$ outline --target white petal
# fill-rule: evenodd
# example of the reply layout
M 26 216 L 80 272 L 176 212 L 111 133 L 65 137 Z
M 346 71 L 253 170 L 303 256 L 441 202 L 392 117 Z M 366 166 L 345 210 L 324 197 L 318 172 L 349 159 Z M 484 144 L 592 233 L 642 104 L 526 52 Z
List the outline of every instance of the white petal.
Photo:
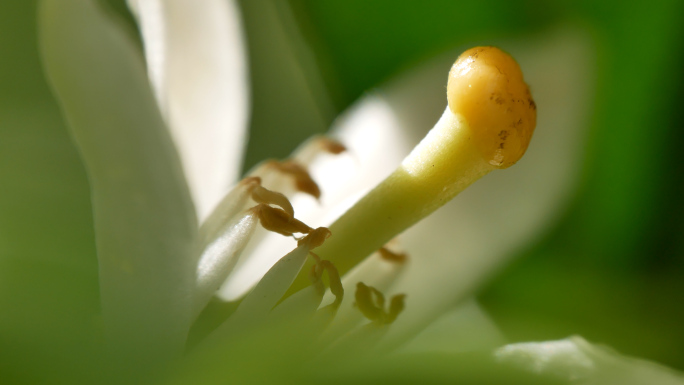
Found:
M 556 341 L 517 343 L 504 346 L 495 351 L 496 360 L 539 374 L 544 374 L 572 381 L 587 380 L 596 370 L 596 366 L 592 359 L 579 348 L 572 339 L 565 339 Z
M 48 76 L 69 122 L 72 134 L 83 156 L 91 184 L 98 256 L 100 291 L 106 335 L 127 359 L 138 365 L 146 365 L 161 359 L 181 355 L 190 323 L 190 293 L 194 285 L 193 241 L 197 231 L 196 217 L 178 157 L 147 80 L 142 60 L 128 36 L 91 1 L 77 0 L 52 0 L 41 3 L 41 51 Z
M 684 375 L 664 366 L 644 360 L 624 356 L 608 348 L 592 344 L 580 337 L 575 336 L 566 339 L 554 341 L 519 343 L 507 345 L 496 350 L 494 354 L 498 361 L 516 366 L 535 373 L 548 375 L 561 379 L 589 385 L 684 385 Z
M 293 238 L 269 231 L 259 226 L 256 230 L 250 242 L 244 251 L 240 260 L 224 283 L 217 294 L 221 298 L 227 301 L 233 301 L 238 299 L 245 295 L 250 289 L 254 287 L 269 269 L 278 261 L 279 257 L 291 249 L 296 243 Z
M 284 256 L 274 265 L 268 271 L 255 287 L 247 294 L 231 317 L 212 333 L 209 345 L 221 344 L 221 340 L 226 343 L 234 336 L 249 330 L 266 321 L 266 317 L 276 305 L 290 286 L 306 261 L 310 248 L 306 245 L 300 245 Z
M 308 256 L 309 249 L 305 244 L 297 247 L 278 261 L 266 274 L 259 282 L 255 288 L 244 298 L 234 316 L 241 316 L 244 314 L 246 318 L 256 318 L 269 312 L 275 306 L 285 293 L 301 269 Z
M 255 231 L 258 219 L 254 213 L 244 212 L 226 223 L 219 235 L 209 243 L 198 261 L 196 289 L 194 293 L 193 308 L 193 320 L 202 311 L 233 269 L 245 247 Z
M 229 193 L 227 193 L 201 225 L 199 231 L 199 243 L 202 250 L 211 242 L 215 239 L 228 223 L 242 212 L 248 209 L 256 203 L 250 199 L 254 186 L 258 184 L 258 181 L 251 180 L 247 179 L 242 181 L 234 186 Z
M 460 353 L 495 348 L 507 342 L 502 333 L 474 299 L 470 299 L 451 310 L 436 320 L 400 349 L 400 353 Z
M 276 322 L 302 322 L 313 317 L 323 298 L 322 294 L 318 292 L 314 286 L 309 286 L 304 289 L 288 297 L 275 307 L 269 316 L 271 321 Z
M 197 215 L 202 220 L 238 178 L 246 134 L 249 104 L 247 68 L 240 16 L 235 2 L 228 0 L 129 0 L 129 4 L 138 17 L 144 41 L 149 76 L 156 92 L 156 97 L 168 123 L 182 159 L 183 165 L 197 209 Z

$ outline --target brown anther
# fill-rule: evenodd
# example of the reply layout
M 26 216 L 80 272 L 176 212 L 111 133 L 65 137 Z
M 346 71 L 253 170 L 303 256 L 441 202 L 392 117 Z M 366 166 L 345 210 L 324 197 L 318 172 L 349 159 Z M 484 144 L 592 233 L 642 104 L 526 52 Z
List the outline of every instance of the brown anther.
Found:
M 309 255 L 315 260 L 316 264 L 319 264 L 321 261 L 321 257 L 316 254 L 310 251 L 309 250 Z
M 326 137 L 320 137 L 316 139 L 318 145 L 325 151 L 331 154 L 337 155 L 343 152 L 347 151 L 347 148 L 341 143 L 333 139 Z
M 239 184 L 246 185 L 253 185 L 251 184 L 257 185 L 261 185 L 261 183 L 262 181 L 260 177 L 256 176 L 252 176 L 250 177 L 246 177 L 239 181 Z
M 335 295 L 340 303 L 344 295 L 344 291 L 339 272 L 332 262 L 328 261 L 328 271 L 330 282 L 330 289 L 333 295 Z
M 405 308 L 404 300 L 406 295 L 402 294 L 393 296 L 390 302 L 388 311 L 385 310 L 385 299 L 383 294 L 378 290 L 359 282 L 357 285 L 357 289 L 355 294 L 356 302 L 355 304 L 365 317 L 372 321 L 382 324 L 389 324 L 395 321 L 397 317 Z
M 315 263 L 312 267 L 309 273 L 309 278 L 312 283 L 312 285 L 318 293 L 321 297 L 325 292 L 325 287 L 322 281 L 323 268 L 321 267 L 319 263 Z
M 256 203 L 260 203 L 279 206 L 281 208 L 291 216 L 294 217 L 294 210 L 290 202 L 286 196 L 278 192 L 275 192 L 267 189 L 262 186 L 258 185 L 253 188 L 251 193 L 251 197 Z
M 379 255 L 380 254 L 381 258 L 387 261 L 398 263 L 405 263 L 408 258 L 407 254 L 405 253 L 397 253 L 392 251 L 385 247 L 383 247 L 378 250 Z
M 335 297 L 335 301 L 331 305 L 337 308 L 341 303 L 343 299 L 344 295 L 344 291 L 343 287 L 339 273 L 337 269 L 332 262 L 326 260 L 321 261 L 328 274 L 330 291 Z
M 389 311 L 385 322 L 390 323 L 394 322 L 400 313 L 404 310 L 405 306 L 405 302 L 404 301 L 406 296 L 407 295 L 403 294 L 393 296 L 390 302 Z
M 298 246 L 306 245 L 311 250 L 322 245 L 326 239 L 330 237 L 331 233 L 329 229 L 324 227 L 320 227 L 315 229 L 311 229 L 306 236 L 298 240 Z
M 289 175 L 294 178 L 295 188 L 299 191 L 308 194 L 318 199 L 320 198 L 321 192 L 316 182 L 314 181 L 305 167 L 293 160 L 288 160 L 284 161 L 273 161 L 268 164 L 268 166 L 272 167 L 285 174 Z
M 256 206 L 252 209 L 259 219 L 261 224 L 265 229 L 287 236 L 293 236 L 294 233 L 302 233 L 307 234 L 314 230 L 302 222 L 298 220 L 282 209 L 273 207 L 263 203 Z
M 322 260 L 314 253 L 310 252 L 310 254 L 314 259 L 316 263 L 312 268 L 309 274 L 309 277 L 315 289 L 322 295 L 324 294 L 325 290 L 322 279 L 323 272 L 327 271 L 328 275 L 329 285 L 331 293 L 335 296 L 335 301 L 328 306 L 331 310 L 336 311 L 342 301 L 344 296 L 344 292 L 339 273 L 333 263 L 327 260 Z
M 361 282 L 358 282 L 355 295 L 355 305 L 367 319 L 374 321 L 382 322 L 384 315 L 384 310 L 378 307 L 373 299 L 373 293 L 370 287 Z
M 374 298 L 375 302 L 375 306 L 379 308 L 380 309 L 384 309 L 385 303 L 385 298 L 384 296 L 380 291 L 373 287 L 369 286 L 369 288 L 372 294 L 372 298 Z

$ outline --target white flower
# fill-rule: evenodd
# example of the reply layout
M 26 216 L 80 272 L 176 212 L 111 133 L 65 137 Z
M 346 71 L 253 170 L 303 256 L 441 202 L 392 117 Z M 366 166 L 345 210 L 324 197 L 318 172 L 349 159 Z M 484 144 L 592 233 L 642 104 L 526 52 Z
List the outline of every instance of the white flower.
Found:
M 310 234 L 296 245 L 293 240 L 255 227 L 258 220 L 272 219 L 271 206 L 281 207 L 285 219 L 290 221 L 290 199 L 298 220 L 293 226 L 326 226 L 401 163 L 438 117 L 444 105 L 442 84 L 453 53 L 424 69 L 386 86 L 385 92 L 368 95 L 338 121 L 330 133 L 347 147 L 347 153 L 332 157 L 311 142 L 293 157 L 307 168 L 322 190 L 320 202 L 296 191 L 288 174 L 268 165 L 253 171 L 259 178 L 237 184 L 248 120 L 247 72 L 239 17 L 233 2 L 218 0 L 128 0 L 143 32 L 146 67 L 128 36 L 91 0 L 43 0 L 41 10 L 41 42 L 46 69 L 84 159 L 92 187 L 105 335 L 109 352 L 122 380 L 158 368 L 183 356 L 191 326 L 219 286 L 228 277 L 220 293 L 225 299 L 242 299 L 236 310 L 184 358 L 177 381 L 192 383 L 246 379 L 283 380 L 282 375 L 296 375 L 308 361 L 323 365 L 349 360 L 362 363 L 368 353 L 421 347 L 421 331 L 455 308 L 469 320 L 482 320 L 472 330 L 485 336 L 468 347 L 481 350 L 503 342 L 495 327 L 469 298 L 480 284 L 554 220 L 576 181 L 578 147 L 581 140 L 583 82 L 576 76 L 584 53 L 583 38 L 572 30 L 561 30 L 535 44 L 534 50 L 511 43 L 509 49 L 516 51 L 541 109 L 538 133 L 525 159 L 512 169 L 490 175 L 459 196 L 457 200 L 402 234 L 401 245 L 409 256 L 408 262 L 388 262 L 375 253 L 342 278 L 346 294 L 343 301 L 333 265 L 319 260 L 311 272 L 313 284 L 279 302 L 307 260 L 310 249 L 325 240 L 326 230 L 284 231 Z M 330 278 L 328 300 L 334 307 L 317 309 L 325 291 L 320 276 L 326 271 Z M 383 303 L 380 292 L 407 295 L 404 309 L 401 295 Z M 456 350 L 467 349 L 461 337 L 451 341 Z M 362 314 L 376 322 L 364 325 Z M 282 229 L 280 221 L 270 229 Z

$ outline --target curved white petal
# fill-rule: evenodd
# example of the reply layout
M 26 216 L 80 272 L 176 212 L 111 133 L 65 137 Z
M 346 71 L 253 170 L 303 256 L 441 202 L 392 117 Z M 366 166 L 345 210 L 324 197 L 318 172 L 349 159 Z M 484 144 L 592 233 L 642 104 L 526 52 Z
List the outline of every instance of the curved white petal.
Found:
M 254 233 L 258 220 L 255 214 L 248 211 L 237 215 L 226 223 L 221 232 L 204 250 L 198 262 L 196 284 L 193 301 L 193 319 L 199 315 L 230 273 L 239 259 L 240 255 Z
M 149 76 L 155 90 L 157 99 L 180 153 L 199 219 L 203 220 L 238 178 L 246 134 L 249 104 L 248 100 L 247 67 L 240 16 L 235 2 L 228 0 L 129 0 L 129 5 L 138 18 L 144 41 Z
M 437 319 L 424 329 L 414 338 L 401 348 L 398 352 L 411 354 L 418 353 L 460 353 L 493 349 L 506 343 L 506 339 L 502 333 L 492 321 L 487 313 L 482 310 L 476 300 L 470 298 Z
M 71 128 L 72 135 L 81 152 L 88 174 L 91 187 L 98 256 L 100 293 L 104 325 L 107 338 L 124 359 L 141 367 L 181 355 L 190 325 L 190 294 L 194 287 L 193 245 L 197 231 L 196 217 L 177 153 L 159 111 L 146 76 L 143 62 L 130 38 L 99 7 L 96 1 L 70 0 L 47 0 L 40 3 L 41 50 L 46 72 Z
M 302 268 L 308 257 L 310 249 L 307 244 L 299 245 L 293 250 L 282 257 L 273 265 L 254 288 L 246 295 L 233 315 L 213 332 L 214 340 L 210 343 L 216 343 L 217 339 L 227 341 L 230 337 L 240 333 L 245 329 L 252 328 L 260 322 L 264 322 L 266 317 L 278 303 Z
M 552 341 L 517 343 L 504 346 L 496 350 L 494 354 L 497 361 L 517 367 L 537 374 L 541 374 L 562 380 L 589 385 L 648 385 L 652 384 L 667 385 L 679 385 L 684 384 L 684 374 L 675 371 L 667 367 L 645 360 L 624 356 L 608 348 L 590 343 L 577 335 L 566 339 Z

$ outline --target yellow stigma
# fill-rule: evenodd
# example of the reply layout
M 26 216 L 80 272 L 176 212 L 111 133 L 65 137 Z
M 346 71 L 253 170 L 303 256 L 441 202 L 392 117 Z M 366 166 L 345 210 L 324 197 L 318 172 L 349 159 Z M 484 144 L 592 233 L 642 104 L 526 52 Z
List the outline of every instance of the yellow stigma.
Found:
M 499 168 L 506 168 L 516 163 L 526 151 L 536 125 L 536 107 L 527 85 L 524 81 L 521 69 L 512 57 L 495 47 L 476 47 L 463 52 L 453 65 L 449 74 L 447 93 L 449 108 L 455 114 L 461 115 L 468 124 L 473 134 L 473 141 L 488 163 Z

